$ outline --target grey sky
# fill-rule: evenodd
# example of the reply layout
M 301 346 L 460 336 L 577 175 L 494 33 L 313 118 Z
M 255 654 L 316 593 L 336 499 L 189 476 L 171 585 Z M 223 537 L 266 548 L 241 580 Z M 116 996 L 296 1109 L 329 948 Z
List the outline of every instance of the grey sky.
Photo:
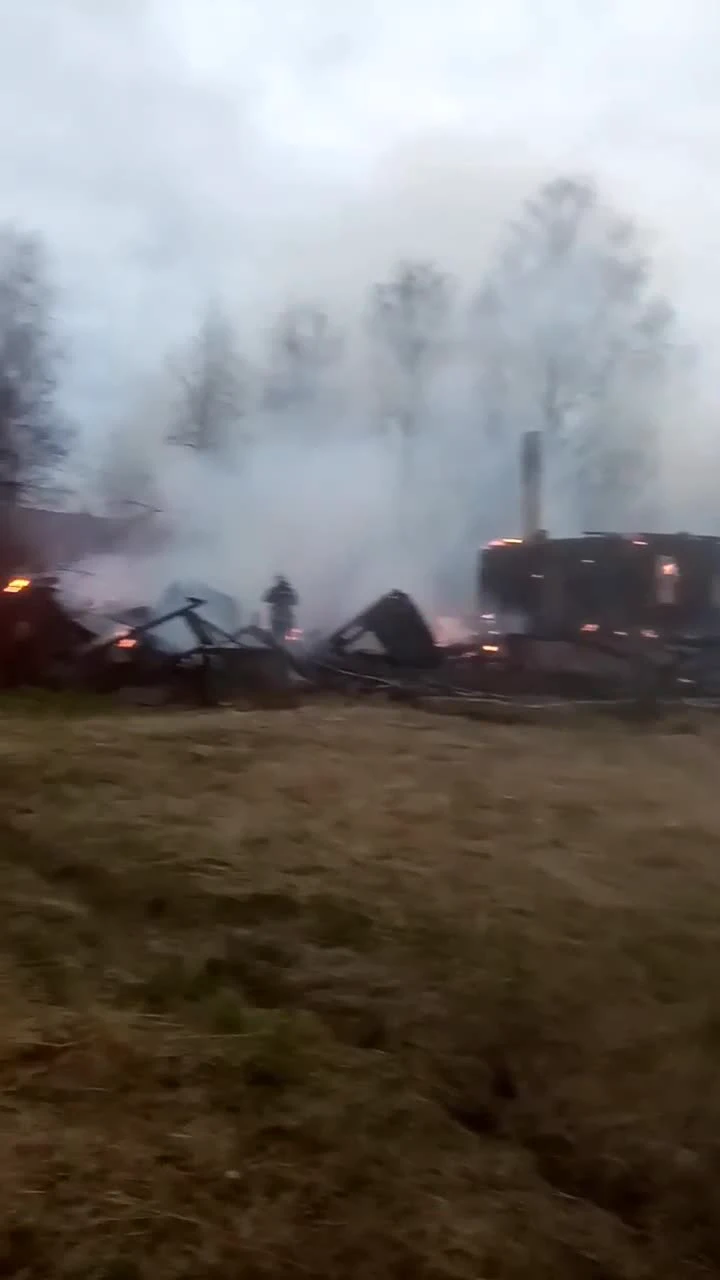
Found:
M 75 399 L 88 417 L 109 418 L 128 375 L 158 359 L 209 291 L 223 293 L 244 324 L 286 298 L 318 293 L 342 307 L 398 252 L 430 252 L 470 278 L 479 272 L 502 219 L 533 182 L 566 167 L 597 173 L 611 199 L 652 226 L 663 273 L 709 350 L 720 345 L 720 183 L 720 4 L 715 0 L 355 0 L 0 0 L 0 217 L 39 229 L 50 242 L 76 347 Z

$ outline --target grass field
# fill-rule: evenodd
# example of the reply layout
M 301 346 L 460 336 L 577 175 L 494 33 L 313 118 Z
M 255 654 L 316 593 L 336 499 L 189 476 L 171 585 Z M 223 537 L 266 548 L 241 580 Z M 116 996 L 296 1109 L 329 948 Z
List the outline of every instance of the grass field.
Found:
M 0 1276 L 76 1280 L 331 1280 L 670 1280 L 720 1275 L 720 731 L 711 722 L 684 733 L 592 722 L 553 728 L 490 725 L 396 709 L 328 705 L 272 712 L 25 714 L 8 704 L 0 714 L 0 891 L 2 898 L 0 1085 Z

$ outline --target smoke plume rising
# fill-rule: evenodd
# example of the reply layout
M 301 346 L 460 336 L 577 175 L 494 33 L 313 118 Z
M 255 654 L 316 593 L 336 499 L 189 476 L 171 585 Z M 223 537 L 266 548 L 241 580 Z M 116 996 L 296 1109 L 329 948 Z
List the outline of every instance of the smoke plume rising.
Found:
M 662 420 L 664 465 L 655 524 L 716 528 L 717 310 L 720 264 L 715 245 L 720 199 L 714 178 L 720 113 L 716 0 L 627 0 L 595 10 L 568 0 L 491 3 L 299 0 L 290 8 L 279 0 L 129 0 L 117 6 L 26 0 L 3 15 L 0 45 L 0 150 L 5 178 L 0 196 L 0 218 L 39 230 L 54 256 L 63 304 L 59 313 L 72 353 L 65 386 L 66 407 L 80 427 L 82 464 L 92 471 L 107 432 L 146 377 L 185 334 L 209 296 L 218 296 L 236 322 L 249 358 L 274 311 L 292 301 L 317 298 L 343 326 L 358 316 L 367 287 L 402 257 L 430 259 L 455 276 L 468 294 L 478 285 L 506 221 L 540 182 L 560 172 L 590 171 L 611 203 L 650 229 L 661 289 L 668 292 L 701 356 L 692 374 L 668 391 Z M 139 439 L 138 453 L 152 455 L 159 506 L 176 535 L 165 551 L 125 560 L 127 589 L 196 572 L 233 588 L 248 609 L 274 571 L 286 571 L 321 619 L 395 584 L 441 606 L 472 594 L 472 564 L 481 539 L 517 529 L 518 482 L 515 449 L 522 422 L 505 446 L 482 450 L 461 375 L 433 413 L 433 440 L 420 450 L 412 485 L 401 484 L 398 439 L 362 432 L 355 404 L 343 404 L 334 434 L 302 422 L 275 441 L 254 421 L 255 454 L 219 466 Z M 572 528 L 574 517 L 560 476 L 549 466 L 545 495 L 547 524 L 558 534 Z M 359 367 L 349 381 L 351 400 L 367 396 Z M 77 488 L 90 503 L 97 495 L 77 478 Z

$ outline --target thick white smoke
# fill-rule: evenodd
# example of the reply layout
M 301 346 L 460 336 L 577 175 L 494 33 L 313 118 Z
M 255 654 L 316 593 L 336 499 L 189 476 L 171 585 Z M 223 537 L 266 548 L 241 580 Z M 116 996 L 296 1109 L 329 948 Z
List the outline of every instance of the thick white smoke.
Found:
M 156 462 L 159 544 L 145 550 L 141 524 L 149 519 L 140 515 L 137 532 L 120 553 L 87 560 L 68 581 L 95 604 L 155 601 L 170 581 L 191 578 L 231 594 L 241 602 L 246 622 L 261 608 L 262 595 L 277 573 L 288 575 L 300 594 L 305 625 L 322 628 L 336 625 L 379 594 L 394 587 L 408 591 L 429 611 L 473 603 L 473 568 L 478 547 L 478 514 L 486 503 L 491 475 L 470 464 L 448 425 L 444 440 L 419 441 L 409 480 L 400 436 L 346 432 L 309 440 L 304 434 L 259 440 L 238 458 L 215 459 L 191 449 L 163 447 Z M 516 512 L 507 512 L 512 527 L 518 522 Z
M 117 458 L 117 467 L 158 512 L 138 515 L 137 529 L 118 553 L 89 560 L 67 579 L 67 590 L 94 605 L 154 603 L 172 581 L 192 580 L 232 595 L 240 604 L 244 623 L 262 612 L 262 595 L 279 572 L 289 577 L 301 597 L 301 622 L 308 628 L 324 630 L 337 626 L 382 593 L 396 587 L 410 593 L 429 616 L 470 613 L 477 607 L 477 561 L 482 544 L 491 538 L 521 533 L 519 446 L 522 430 L 538 425 L 530 412 L 518 408 L 517 421 L 495 444 L 483 434 L 467 373 L 456 363 L 445 370 L 427 404 L 424 426 L 408 450 L 398 430 L 373 431 L 371 410 L 357 388 L 358 404 L 332 418 L 283 414 L 281 422 L 259 412 L 246 418 L 247 436 L 219 457 L 164 442 L 163 414 L 157 402 L 134 430 L 123 435 L 125 455 Z M 544 468 L 543 521 L 555 536 L 579 531 L 564 459 L 547 449 Z M 663 504 L 650 518 L 639 497 L 628 528 L 684 526 L 684 492 L 676 477 L 677 459 L 673 451 L 657 489 Z M 146 494 L 142 487 L 143 475 L 152 479 Z

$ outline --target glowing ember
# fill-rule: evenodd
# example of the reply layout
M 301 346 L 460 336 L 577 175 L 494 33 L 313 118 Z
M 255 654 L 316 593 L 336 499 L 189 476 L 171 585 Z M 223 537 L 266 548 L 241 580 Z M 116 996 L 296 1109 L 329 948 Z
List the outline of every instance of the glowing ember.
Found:
M 31 580 L 23 577 L 12 578 L 3 589 L 3 592 L 7 594 L 17 594 L 31 586 Z
M 137 648 L 137 640 L 134 636 L 126 635 L 117 639 L 116 644 L 117 647 L 125 650 Z

